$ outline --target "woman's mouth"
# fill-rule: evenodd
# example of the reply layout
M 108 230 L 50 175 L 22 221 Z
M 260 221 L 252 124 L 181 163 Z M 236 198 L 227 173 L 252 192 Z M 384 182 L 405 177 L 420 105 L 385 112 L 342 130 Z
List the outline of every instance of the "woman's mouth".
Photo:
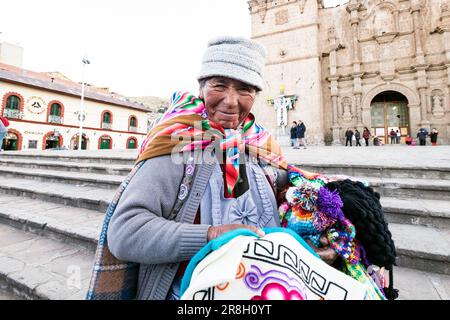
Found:
M 236 120 L 234 119 L 239 118 L 239 113 L 231 112 L 225 112 L 216 110 L 216 117 L 222 118 L 230 121 L 232 120 Z

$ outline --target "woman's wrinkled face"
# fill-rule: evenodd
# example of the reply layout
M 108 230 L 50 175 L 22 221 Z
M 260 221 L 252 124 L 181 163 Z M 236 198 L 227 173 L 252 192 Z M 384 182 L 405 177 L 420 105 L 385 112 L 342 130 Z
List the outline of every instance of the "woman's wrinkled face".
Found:
M 236 129 L 243 120 L 248 116 L 256 98 L 256 90 L 253 86 L 240 81 L 224 77 L 213 77 L 205 81 L 205 85 L 201 88 L 199 97 L 204 101 L 208 114 L 209 120 L 221 124 L 224 129 Z

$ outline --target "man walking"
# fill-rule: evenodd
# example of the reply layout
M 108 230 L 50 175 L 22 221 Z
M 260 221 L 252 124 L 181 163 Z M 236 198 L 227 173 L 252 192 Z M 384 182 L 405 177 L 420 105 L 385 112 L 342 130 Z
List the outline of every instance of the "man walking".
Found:
M 349 142 L 351 147 L 352 145 L 352 138 L 354 134 L 352 130 L 349 127 L 345 133 L 346 141 L 346 145 L 347 147 Z
M 360 140 L 361 136 L 359 131 L 357 130 L 359 129 L 355 129 L 355 133 L 354 133 L 356 141 L 356 146 L 361 146 Z
M 298 146 L 303 146 L 304 149 L 306 149 L 305 137 L 306 127 L 302 120 L 299 120 L 299 123 L 297 127 L 297 132 Z
M 291 147 L 295 148 L 293 149 L 298 149 L 297 144 L 297 126 L 298 126 L 296 121 L 293 121 L 293 123 L 290 129 Z
M 428 131 L 424 128 L 420 128 L 417 134 L 417 138 L 419 139 L 421 147 L 426 145 L 426 139 L 428 135 Z

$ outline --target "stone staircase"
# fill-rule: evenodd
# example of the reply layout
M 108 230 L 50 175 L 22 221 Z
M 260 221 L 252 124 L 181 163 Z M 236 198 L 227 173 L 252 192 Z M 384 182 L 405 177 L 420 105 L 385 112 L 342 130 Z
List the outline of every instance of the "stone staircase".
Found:
M 0 154 L 0 299 L 84 299 L 91 273 L 95 249 L 104 214 L 116 188 L 132 167 L 135 154 L 78 155 L 59 153 L 34 154 L 5 152 Z M 342 174 L 366 178 L 382 195 L 382 201 L 398 251 L 398 266 L 395 270 L 395 285 L 400 291 L 400 299 L 450 299 L 450 168 L 431 168 L 423 169 L 392 167 L 325 165 L 307 164 L 304 169 L 333 174 Z

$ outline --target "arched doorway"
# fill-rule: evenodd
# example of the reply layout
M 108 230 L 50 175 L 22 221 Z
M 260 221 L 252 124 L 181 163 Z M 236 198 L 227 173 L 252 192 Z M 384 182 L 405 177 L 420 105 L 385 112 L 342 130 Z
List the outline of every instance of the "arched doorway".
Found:
M 129 149 L 137 149 L 137 139 L 134 137 L 130 137 L 127 139 L 126 148 Z
M 8 132 L 4 138 L 3 141 L 2 149 L 5 151 L 16 151 L 21 150 L 22 137 L 21 137 L 20 133 L 19 133 L 14 130 L 8 130 Z
M 55 129 L 55 130 L 46 134 L 43 139 L 43 150 L 61 148 L 63 145 L 63 139 L 61 135 L 58 130 Z
M 78 150 L 79 144 L 79 134 L 77 134 L 73 136 L 71 140 L 70 147 L 71 150 Z M 85 134 L 83 132 L 82 136 L 81 147 L 82 150 L 87 150 L 89 142 L 89 140 Z
M 107 135 L 104 135 L 99 138 L 98 147 L 98 149 L 112 149 L 112 139 L 111 137 Z
M 391 142 L 389 135 L 392 130 L 400 132 L 400 139 L 399 143 L 402 143 L 407 135 L 410 135 L 410 130 L 408 100 L 403 94 L 395 91 L 384 91 L 374 97 L 371 102 L 370 108 L 371 118 L 372 134 L 383 140 L 386 145 Z

